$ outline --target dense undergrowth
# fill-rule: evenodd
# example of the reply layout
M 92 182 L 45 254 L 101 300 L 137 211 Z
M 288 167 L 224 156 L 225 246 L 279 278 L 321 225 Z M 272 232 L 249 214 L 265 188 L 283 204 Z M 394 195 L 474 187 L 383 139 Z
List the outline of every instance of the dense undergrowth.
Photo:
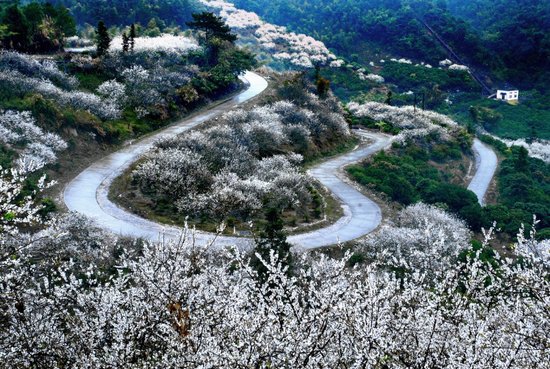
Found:
M 550 164 L 529 156 L 525 148 L 516 146 L 509 148 L 503 143 L 489 136 L 482 136 L 481 139 L 494 147 L 502 158 L 496 178 L 498 186 L 498 205 L 488 205 L 484 210 L 486 222 L 496 221 L 497 226 L 509 234 L 513 234 L 519 225 L 528 223 L 534 214 L 539 220 L 540 238 L 550 238 Z

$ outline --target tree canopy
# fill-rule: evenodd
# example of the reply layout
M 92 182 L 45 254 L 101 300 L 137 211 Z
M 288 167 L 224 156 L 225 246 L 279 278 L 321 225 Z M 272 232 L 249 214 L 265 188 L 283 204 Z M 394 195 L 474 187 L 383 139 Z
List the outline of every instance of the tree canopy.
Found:
M 41 53 L 55 51 L 62 48 L 64 38 L 76 34 L 76 24 L 68 9 L 61 5 L 54 6 L 48 3 L 44 4 L 33 2 L 21 7 L 16 4 L 9 6 L 0 12 L 1 16 L 0 39 L 1 44 L 4 48 L 13 49 L 20 51 Z

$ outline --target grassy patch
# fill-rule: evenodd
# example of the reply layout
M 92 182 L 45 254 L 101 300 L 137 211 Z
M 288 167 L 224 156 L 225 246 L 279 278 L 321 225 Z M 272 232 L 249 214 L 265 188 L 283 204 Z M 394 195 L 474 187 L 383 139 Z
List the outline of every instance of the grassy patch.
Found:
M 321 72 L 322 76 L 330 81 L 331 89 L 337 97 L 344 101 L 349 101 L 358 95 L 364 93 L 377 85 L 376 83 L 369 81 L 361 80 L 354 71 L 348 68 L 328 68 Z
M 366 162 L 348 167 L 347 171 L 355 181 L 376 191 L 384 193 L 389 199 L 404 205 L 408 205 L 420 201 L 433 204 L 440 204 L 444 207 L 458 214 L 474 228 L 478 229 L 481 225 L 481 208 L 477 202 L 475 194 L 461 186 L 453 183 L 453 177 L 448 173 L 453 172 L 464 175 L 465 167 L 459 163 L 460 159 L 453 154 L 448 154 L 455 151 L 454 145 L 441 149 L 444 145 L 440 143 L 434 146 L 442 152 L 434 157 L 434 150 L 427 150 L 412 144 L 402 147 L 395 147 L 391 153 L 381 152 L 375 155 Z M 437 164 L 434 159 L 440 159 L 438 155 L 443 155 L 445 164 Z
M 464 71 L 460 71 L 435 68 L 427 68 L 423 66 L 417 66 L 409 64 L 393 62 L 390 61 L 385 63 L 380 74 L 385 78 L 387 82 L 394 83 L 401 89 L 408 89 L 431 88 L 436 85 L 443 90 L 459 89 L 465 91 L 477 91 L 479 88 L 468 73 Z
M 91 73 L 80 71 L 76 71 L 74 74 L 77 79 L 78 79 L 80 87 L 86 90 L 94 92 L 103 83 L 110 79 L 109 76 L 101 74 L 96 70 Z
M 505 102 L 485 98 L 481 99 L 477 94 L 469 94 L 457 97 L 453 104 L 446 109 L 446 113 L 453 114 L 456 120 L 465 123 L 476 123 L 480 124 L 491 133 L 504 138 L 512 139 L 527 138 L 531 137 L 535 138 L 550 139 L 550 100 L 550 96 L 537 96 L 535 93 L 525 92 L 526 97 L 520 101 L 519 105 L 512 105 Z M 488 109 L 497 114 L 496 119 L 490 120 L 476 119 L 472 115 L 471 110 L 478 108 Z

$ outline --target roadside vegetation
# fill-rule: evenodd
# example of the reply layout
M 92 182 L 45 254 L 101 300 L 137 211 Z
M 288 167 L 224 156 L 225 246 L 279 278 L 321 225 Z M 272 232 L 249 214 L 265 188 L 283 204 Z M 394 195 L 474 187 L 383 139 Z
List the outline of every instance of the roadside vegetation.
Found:
M 469 233 L 462 221 L 436 208 L 418 204 L 404 210 L 395 225 L 363 248 L 363 253 L 347 254 L 339 259 L 313 253 L 291 255 L 275 213 L 270 212 L 271 225 L 262 233 L 257 252 L 247 253 L 236 249 L 217 251 L 214 247 L 198 248 L 189 229 L 178 242 L 151 243 L 119 240 L 76 215 L 67 216 L 48 226 L 34 216 L 39 209 L 28 198 L 15 206 L 6 205 L 5 198 L 20 194 L 20 177 L 8 182 L 0 176 L 0 277 L 0 310 L 0 351 L 6 360 L 0 362 L 0 367 L 116 367 L 139 368 L 150 366 L 193 368 L 200 366 L 233 367 L 259 367 L 327 368 L 341 365 L 375 367 L 381 364 L 399 368 L 418 366 L 459 367 L 466 361 L 479 368 L 533 368 L 548 360 L 548 255 L 549 243 L 526 237 L 520 232 L 511 257 L 504 257 L 491 249 L 493 233 L 488 231 L 483 243 L 468 244 Z M 41 229 L 37 232 L 17 231 L 30 224 Z M 248 354 L 242 355 L 245 342 Z
M 463 179 L 467 175 L 466 157 L 470 155 L 471 135 L 463 128 L 445 116 L 411 107 L 396 107 L 371 102 L 363 104 L 352 103 L 348 105 L 353 124 L 381 130 L 388 133 L 397 134 L 396 141 L 389 152 L 381 152 L 359 165 L 350 166 L 347 170 L 354 180 L 384 194 L 392 201 L 405 205 L 421 202 L 435 204 L 456 214 L 475 231 L 489 228 L 494 224 L 510 237 L 514 237 L 521 224 L 530 224 L 534 215 L 539 220 L 540 238 L 548 237 L 550 203 L 548 182 L 550 165 L 542 160 L 530 157 L 526 148 L 519 146 L 509 147 L 504 143 L 489 136 L 482 136 L 482 140 L 494 146 L 503 158 L 496 176 L 497 186 L 496 203 L 481 207 L 473 193 L 466 189 Z
M 502 142 L 489 136 L 482 136 L 481 139 L 497 150 L 502 159 L 500 163 L 496 178 L 498 191 L 498 205 L 489 205 L 484 209 L 486 222 L 496 221 L 496 226 L 509 234 L 513 234 L 520 224 L 527 224 L 534 214 L 540 222 L 538 226 L 540 231 L 538 235 L 541 239 L 550 238 L 550 164 L 539 159 L 530 157 L 527 150 L 523 147 L 518 146 L 508 147 Z
M 81 54 L 53 54 L 46 56 L 34 56 L 22 52 L 58 52 L 63 46 L 62 41 L 69 31 L 48 35 L 51 48 L 41 45 L 29 30 L 17 43 L 12 36 L 14 14 L 23 15 L 21 26 L 32 28 L 37 25 L 30 21 L 31 14 L 36 16 L 35 22 L 53 21 L 56 28 L 68 13 L 61 7 L 31 3 L 21 8 L 15 6 L 3 9 L 3 29 L 7 30 L 2 46 L 9 50 L 0 50 L 0 158 L 3 169 L 12 168 L 23 174 L 33 173 L 27 181 L 30 195 L 43 173 L 56 176 L 65 170 L 61 165 L 80 165 L 73 156 L 81 157 L 80 146 L 96 151 L 101 147 L 114 147 L 126 139 L 139 136 L 157 129 L 192 110 L 239 88 L 237 76 L 255 64 L 253 54 L 234 45 L 235 38 L 221 20 L 210 13 L 197 14 L 194 22 L 201 22 L 200 32 L 195 33 L 197 38 L 180 36 L 168 39 L 160 36 L 145 44 L 132 24 L 127 31 L 120 47 L 113 47 L 113 41 L 104 28 L 98 26 L 98 42 L 104 46 L 100 55 L 93 52 Z M 170 42 L 169 47 L 153 43 Z M 75 27 L 73 20 L 65 25 Z
M 535 1 L 503 8 L 504 0 L 494 1 L 495 14 L 471 7 L 492 9 L 486 0 L 457 1 L 295 1 L 236 0 L 276 20 L 313 34 L 316 39 L 267 22 L 224 1 L 162 0 L 56 0 L 53 5 L 0 1 L 0 57 L 0 368 L 334 368 L 535 368 L 549 362 L 550 230 L 550 174 L 547 150 L 533 137 L 544 137 L 546 131 L 533 116 L 546 109 L 544 94 L 533 94 L 521 108 L 530 134 L 517 148 L 486 135 L 481 139 L 497 148 L 502 160 L 496 186 L 497 203 L 480 208 L 474 194 L 465 189 L 464 178 L 473 171 L 470 149 L 476 124 L 514 139 L 528 131 L 521 125 L 515 137 L 511 109 L 474 100 L 472 81 L 463 65 L 437 64 L 444 53 L 435 46 L 418 20 L 419 12 L 460 51 L 469 50 L 473 61 L 505 77 L 517 72 L 527 84 L 544 82 L 545 60 L 544 8 Z M 260 98 L 202 124 L 200 128 L 163 140 L 116 183 L 122 204 L 143 215 L 212 230 L 225 220 L 229 233 L 252 229 L 246 223 L 253 221 L 253 241 L 226 247 L 198 236 L 186 225 L 177 241 L 164 234 L 155 241 L 117 237 L 77 213 L 59 214 L 44 191 L 54 190 L 54 179 L 67 180 L 101 153 L 113 152 L 122 142 L 153 131 L 239 89 L 238 74 L 258 64 L 244 44 L 261 51 L 260 60 L 282 69 L 295 68 L 305 73 L 268 74 L 271 86 Z M 395 211 L 378 230 L 353 243 L 324 252 L 297 252 L 287 240 L 287 231 L 324 226 L 341 215 L 340 205 L 304 173 L 308 165 L 356 146 L 350 125 L 394 134 L 394 146 L 347 170 L 355 180 L 385 195 Z M 385 57 L 383 49 L 424 59 L 420 62 Z M 455 106 L 465 125 L 428 109 L 451 112 Z M 498 58 L 488 58 L 488 52 L 501 49 L 509 39 L 513 48 Z M 330 88 L 340 96 L 361 98 L 343 107 Z M 319 38 L 346 56 L 346 61 L 334 55 Z M 59 53 L 63 45 L 70 43 L 74 53 Z M 206 6 L 221 13 L 198 12 Z M 457 96 L 472 93 L 460 103 Z M 455 17 L 470 17 L 470 24 Z
M 434 1 L 428 0 L 412 1 L 340 1 L 324 0 L 314 3 L 292 0 L 283 1 L 276 4 L 265 0 L 235 0 L 235 5 L 248 11 L 253 11 L 267 20 L 288 27 L 291 31 L 313 34 L 353 68 L 328 71 L 336 94 L 347 101 L 384 101 L 388 88 L 392 91 L 394 105 L 412 105 L 416 95 L 418 105 L 423 99 L 426 108 L 455 116 L 458 122 L 470 122 L 470 107 L 495 109 L 499 118 L 491 122 L 482 122 L 488 131 L 506 139 L 535 138 L 548 140 L 548 112 L 550 108 L 549 90 L 550 50 L 548 39 L 550 12 L 548 2 L 540 0 L 520 3 L 503 0 L 496 1 L 478 0 L 465 3 L 457 0 Z M 484 81 L 495 90 L 514 86 L 520 88 L 520 104 L 514 106 L 486 99 L 480 99 L 481 90 L 465 70 L 440 68 L 439 63 L 450 57 L 422 23 L 426 21 L 466 64 L 475 69 Z M 359 80 L 352 71 L 362 69 L 382 76 L 389 85 L 385 88 Z
M 420 201 L 431 204 L 437 204 L 465 219 L 474 230 L 480 230 L 481 207 L 475 195 L 465 188 L 464 178 L 467 174 L 467 164 L 471 157 L 471 148 L 472 136 L 457 124 L 445 116 L 418 109 L 416 113 L 411 108 L 398 108 L 378 103 L 368 103 L 361 105 L 353 103 L 349 105 L 355 124 L 361 125 L 391 133 L 397 134 L 391 150 L 378 153 L 364 162 L 346 168 L 352 178 L 363 185 L 383 193 L 391 200 L 406 206 Z

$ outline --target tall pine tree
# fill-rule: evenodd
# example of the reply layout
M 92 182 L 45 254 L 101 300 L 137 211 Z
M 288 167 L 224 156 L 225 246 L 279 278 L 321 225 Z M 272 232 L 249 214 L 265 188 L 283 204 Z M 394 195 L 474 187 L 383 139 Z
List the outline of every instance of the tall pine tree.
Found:
M 129 45 L 130 49 L 132 52 L 134 51 L 136 34 L 136 29 L 135 24 L 132 24 L 130 28 L 129 39 Z
M 99 20 L 96 33 L 97 52 L 97 56 L 101 57 L 105 55 L 108 51 L 110 44 L 111 40 L 104 22 Z
M 265 216 L 267 223 L 265 227 L 261 233 L 259 238 L 255 239 L 255 251 L 265 261 L 269 262 L 272 249 L 277 256 L 279 261 L 289 268 L 288 272 L 291 273 L 292 261 L 291 245 L 287 242 L 286 235 L 283 229 L 283 222 L 278 210 L 274 208 L 270 208 L 266 210 Z M 258 273 L 258 278 L 261 283 L 265 283 L 269 275 L 269 272 L 265 265 L 262 263 L 258 257 L 254 256 L 251 261 L 251 265 L 255 268 Z
M 185 23 L 192 29 L 204 32 L 205 38 L 207 43 L 211 41 L 214 38 L 225 41 L 228 41 L 232 43 L 237 40 L 237 36 L 231 33 L 230 27 L 226 25 L 222 18 L 210 12 L 204 12 L 192 14 L 193 21 Z
M 129 50 L 129 38 L 126 33 L 127 32 L 123 32 L 122 37 L 122 49 L 123 53 L 127 53 Z

